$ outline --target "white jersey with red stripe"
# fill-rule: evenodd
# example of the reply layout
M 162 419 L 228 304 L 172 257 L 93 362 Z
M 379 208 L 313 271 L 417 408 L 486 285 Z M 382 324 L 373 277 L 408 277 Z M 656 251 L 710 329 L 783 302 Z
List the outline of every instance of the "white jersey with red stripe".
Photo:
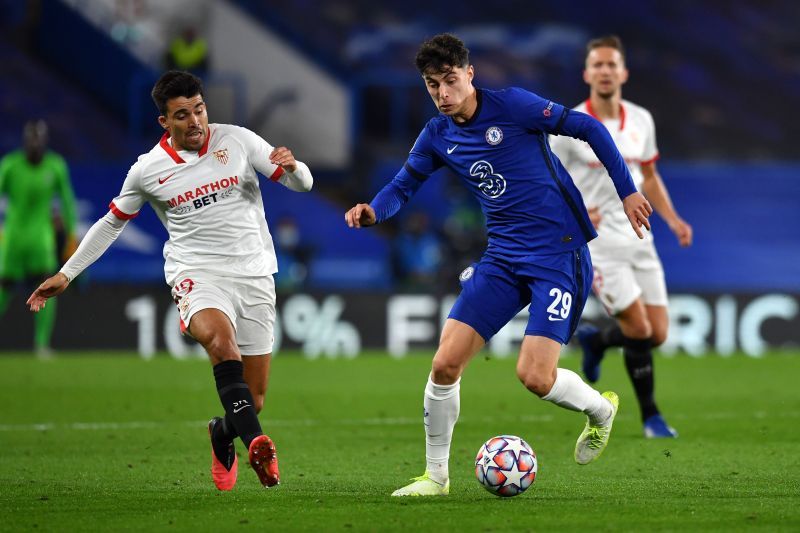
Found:
M 602 218 L 598 230 L 598 238 L 590 244 L 594 246 L 621 246 L 640 241 L 631 227 L 613 184 L 604 167 L 586 142 L 566 136 L 551 136 L 550 141 L 552 150 L 563 164 L 581 193 L 587 208 L 599 207 Z M 646 109 L 623 99 L 620 105 L 620 118 L 601 121 L 608 129 L 619 151 L 627 163 L 637 189 L 641 190 L 643 177 L 641 166 L 656 161 L 659 156 L 656 143 L 655 128 L 651 114 Z M 588 100 L 573 108 L 597 118 Z M 645 231 L 645 242 L 651 242 L 652 234 Z
M 258 135 L 244 128 L 232 125 L 210 124 L 205 144 L 198 152 L 174 150 L 166 133 L 153 149 L 139 158 L 129 171 L 120 193 L 110 204 L 111 211 L 119 218 L 128 219 L 135 217 L 145 202 L 149 202 L 170 235 L 163 249 L 166 281 L 171 285 L 182 271 L 192 270 L 233 277 L 253 277 L 274 274 L 277 270 L 277 262 L 272 239 L 265 218 L 257 171 L 277 182 L 283 173 L 283 168 L 269 162 L 269 156 L 274 148 Z

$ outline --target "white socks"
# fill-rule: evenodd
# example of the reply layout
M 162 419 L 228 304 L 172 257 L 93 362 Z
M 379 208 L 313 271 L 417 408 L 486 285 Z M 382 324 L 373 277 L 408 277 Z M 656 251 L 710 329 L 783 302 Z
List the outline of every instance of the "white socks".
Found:
M 558 367 L 555 381 L 550 392 L 542 398 L 564 408 L 585 413 L 593 424 L 601 423 L 610 417 L 612 412 L 612 407 L 609 401 L 602 397 L 599 392 L 588 385 L 573 371 Z
M 448 461 L 453 432 L 460 410 L 460 379 L 452 385 L 435 385 L 429 375 L 424 394 L 424 421 L 426 436 L 426 450 L 427 470 L 431 479 L 443 485 L 449 478 Z M 567 409 L 585 413 L 593 424 L 601 423 L 611 416 L 613 406 L 600 393 L 588 385 L 575 372 L 558 367 L 555 382 L 550 392 L 542 398 Z
M 443 484 L 449 479 L 448 464 L 449 454 L 453 431 L 454 427 L 459 415 L 460 405 L 460 379 L 451 385 L 436 385 L 429 376 L 425 389 L 424 400 L 424 421 L 426 436 L 426 448 L 427 470 L 430 476 L 435 481 Z

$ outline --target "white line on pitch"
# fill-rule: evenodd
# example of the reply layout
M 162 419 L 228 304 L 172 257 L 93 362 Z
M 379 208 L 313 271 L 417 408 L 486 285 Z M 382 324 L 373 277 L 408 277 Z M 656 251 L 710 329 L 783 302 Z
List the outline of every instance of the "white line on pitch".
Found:
M 207 421 L 160 422 L 133 421 L 129 422 L 87 422 L 57 423 L 53 422 L 30 424 L 0 424 L 0 432 L 27 431 L 76 430 L 118 430 L 151 429 L 162 428 L 176 425 L 194 427 L 202 427 L 206 425 Z M 264 427 L 292 427 L 325 425 L 344 426 L 393 426 L 422 425 L 421 417 L 409 418 L 376 418 L 359 419 L 335 419 L 331 420 L 323 419 L 280 419 L 263 421 Z M 461 423 L 487 423 L 501 421 L 536 422 L 550 422 L 555 418 L 551 415 L 522 415 L 517 417 L 462 417 Z
M 84 422 L 58 423 L 54 422 L 25 424 L 0 424 L 0 432 L 50 431 L 55 430 L 86 430 L 91 431 L 114 430 L 153 429 L 175 426 L 202 427 L 206 425 L 207 421 L 186 421 L 180 422 L 158 421 L 132 421 L 128 422 Z M 343 426 L 412 426 L 422 423 L 419 417 L 403 417 L 385 418 L 376 417 L 361 419 L 287 419 L 265 420 L 264 427 Z M 735 413 L 731 412 L 707 413 L 701 415 L 671 414 L 669 419 L 692 420 L 717 420 L 742 419 L 750 417 L 757 419 L 782 418 L 800 418 L 800 412 L 782 412 L 773 414 L 762 411 L 748 413 Z M 499 417 L 495 416 L 473 417 L 466 416 L 460 418 L 460 424 L 510 422 L 537 423 L 546 423 L 554 421 L 555 415 L 520 415 Z M 619 418 L 623 420 L 633 419 L 634 415 L 621 414 Z

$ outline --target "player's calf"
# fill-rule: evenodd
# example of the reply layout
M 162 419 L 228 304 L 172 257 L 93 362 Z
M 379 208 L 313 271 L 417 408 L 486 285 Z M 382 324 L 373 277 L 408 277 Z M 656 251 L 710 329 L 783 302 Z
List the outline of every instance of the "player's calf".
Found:
M 576 336 L 582 349 L 582 370 L 587 380 L 591 383 L 595 383 L 600 378 L 600 364 L 604 356 L 604 349 L 596 342 L 601 333 L 596 327 L 589 325 L 585 325 L 578 328 L 576 332 Z

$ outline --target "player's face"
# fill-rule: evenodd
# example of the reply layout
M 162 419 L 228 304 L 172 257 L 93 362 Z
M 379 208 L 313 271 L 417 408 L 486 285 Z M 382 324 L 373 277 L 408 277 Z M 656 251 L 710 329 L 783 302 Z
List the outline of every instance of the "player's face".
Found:
M 625 66 L 623 57 L 619 51 L 610 47 L 599 47 L 590 51 L 587 57 L 584 73 L 584 80 L 591 88 L 592 92 L 604 98 L 609 98 L 620 93 L 622 85 L 628 80 L 628 72 Z
M 198 95 L 189 98 L 178 97 L 167 100 L 167 109 L 166 114 L 159 117 L 160 124 L 169 132 L 174 148 L 179 150 L 198 151 L 202 148 L 208 133 L 208 120 L 206 106 L 202 96 Z
M 440 112 L 453 117 L 457 120 L 470 118 L 475 109 L 475 90 L 471 83 L 475 72 L 471 65 L 467 67 L 449 67 L 446 71 L 438 73 L 426 73 L 423 77 L 430 95 Z
M 29 122 L 25 125 L 23 135 L 24 147 L 27 157 L 30 162 L 38 164 L 41 160 L 47 148 L 48 136 L 48 132 L 46 124 L 42 121 Z

